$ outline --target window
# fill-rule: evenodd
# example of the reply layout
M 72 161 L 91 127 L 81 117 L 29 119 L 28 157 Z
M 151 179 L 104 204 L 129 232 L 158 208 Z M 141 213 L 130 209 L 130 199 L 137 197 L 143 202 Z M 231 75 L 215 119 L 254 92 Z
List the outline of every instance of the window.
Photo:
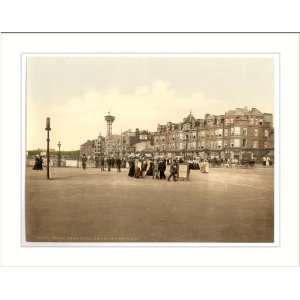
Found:
M 247 128 L 243 128 L 243 135 L 246 136 L 247 134 Z
M 246 147 L 246 139 L 243 139 L 242 142 L 242 146 L 245 147 Z
M 228 136 L 228 129 L 224 129 L 224 136 Z
M 216 129 L 215 131 L 215 135 L 221 137 L 222 135 L 222 129 Z
M 257 138 L 258 134 L 258 129 L 255 128 L 254 131 L 254 136 L 256 136 Z
M 267 141 L 264 141 L 264 148 L 268 148 L 268 144 Z
M 234 127 L 234 134 L 235 136 L 239 136 L 240 134 L 240 127 Z
M 234 128 L 232 126 L 231 130 L 231 134 L 233 137 L 234 133 Z
M 240 139 L 234 139 L 234 147 L 240 147 Z
M 253 148 L 258 148 L 258 141 L 253 141 Z
M 265 137 L 268 137 L 269 136 L 269 132 L 268 129 L 265 129 L 264 133 Z

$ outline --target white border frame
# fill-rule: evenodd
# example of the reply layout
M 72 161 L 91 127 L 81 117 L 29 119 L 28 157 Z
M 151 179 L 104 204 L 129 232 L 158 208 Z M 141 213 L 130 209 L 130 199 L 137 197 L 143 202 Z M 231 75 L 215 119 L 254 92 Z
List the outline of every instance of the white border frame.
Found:
M 299 266 L 299 254 L 298 153 L 299 120 L 298 122 L 299 94 L 298 84 L 299 76 L 299 53 L 298 34 L 150 34 L 41 34 L 15 34 L 2 36 L 2 74 L 3 100 L 1 115 L 1 143 L 10 147 L 4 147 L 1 153 L 1 163 L 4 167 L 1 171 L 2 186 L 1 219 L 1 243 L 2 265 L 9 266 L 83 266 L 87 267 L 104 266 L 130 266 L 135 267 L 150 266 L 185 267 L 202 266 Z M 242 52 L 253 53 L 262 52 L 266 53 L 277 52 L 281 55 L 280 93 L 281 97 L 280 112 L 281 160 L 284 154 L 285 164 L 281 164 L 280 176 L 281 198 L 282 196 L 281 208 L 280 245 L 276 247 L 116 247 L 20 247 L 21 225 L 19 197 L 21 188 L 15 178 L 22 178 L 18 171 L 20 167 L 19 154 L 20 145 L 17 139 L 20 123 L 20 54 L 35 52 L 78 52 L 82 53 L 93 52 L 134 52 L 203 52 L 207 53 L 222 52 Z M 12 161 L 4 160 L 9 155 L 17 159 Z M 295 137 L 294 142 L 290 141 L 289 137 Z

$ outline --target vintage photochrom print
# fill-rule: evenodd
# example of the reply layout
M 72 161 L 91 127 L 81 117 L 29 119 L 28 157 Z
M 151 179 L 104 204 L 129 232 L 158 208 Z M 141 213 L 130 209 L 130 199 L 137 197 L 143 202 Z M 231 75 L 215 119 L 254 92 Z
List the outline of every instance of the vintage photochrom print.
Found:
M 277 162 L 274 153 L 276 130 L 274 114 L 274 96 L 278 84 L 275 79 L 276 55 L 266 54 L 169 54 L 165 53 L 133 54 L 23 54 L 22 60 L 25 110 L 26 114 L 26 140 L 24 218 L 24 242 L 33 245 L 37 243 L 155 243 L 219 243 L 275 243 L 274 217 L 274 170 Z

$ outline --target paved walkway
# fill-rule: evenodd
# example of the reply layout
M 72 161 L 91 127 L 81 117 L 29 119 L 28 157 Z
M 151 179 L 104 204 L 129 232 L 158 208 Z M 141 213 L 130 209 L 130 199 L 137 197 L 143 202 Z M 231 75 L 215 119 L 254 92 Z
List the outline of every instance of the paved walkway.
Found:
M 210 169 L 210 174 L 202 174 L 198 169 L 191 172 L 190 181 L 170 182 L 150 178 L 138 179 L 127 177 L 127 169 L 118 174 L 115 170 L 111 172 L 102 172 L 98 169 L 56 168 L 52 169 L 53 180 L 46 180 L 46 171 L 33 171 L 28 167 L 26 181 L 26 205 L 27 237 L 28 241 L 105 242 L 240 242 L 273 242 L 273 168 L 237 169 L 228 169 L 220 168 Z

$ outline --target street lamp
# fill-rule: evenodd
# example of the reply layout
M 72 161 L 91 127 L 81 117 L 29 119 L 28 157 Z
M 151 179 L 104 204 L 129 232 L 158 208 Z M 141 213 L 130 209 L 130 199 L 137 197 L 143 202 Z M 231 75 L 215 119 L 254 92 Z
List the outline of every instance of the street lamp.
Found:
M 51 129 L 50 124 L 50 117 L 47 117 L 46 120 L 46 126 L 45 130 L 47 131 L 47 179 L 50 179 L 50 169 L 49 171 L 50 163 L 50 135 L 49 133 Z
M 61 167 L 61 151 L 60 150 L 61 144 L 60 140 L 58 143 L 59 152 L 58 153 L 58 167 Z

